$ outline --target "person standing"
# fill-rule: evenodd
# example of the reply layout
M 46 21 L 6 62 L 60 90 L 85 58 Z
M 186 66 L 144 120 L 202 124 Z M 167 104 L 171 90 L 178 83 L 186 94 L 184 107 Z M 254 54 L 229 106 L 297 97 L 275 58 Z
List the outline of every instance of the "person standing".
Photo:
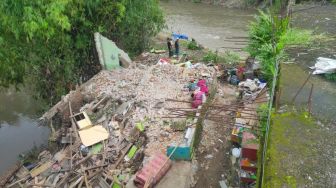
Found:
M 175 54 L 178 58 L 179 56 L 179 39 L 178 37 L 175 41 Z
M 173 55 L 172 43 L 170 38 L 167 38 L 167 45 L 169 53 L 169 57 L 170 59 Z

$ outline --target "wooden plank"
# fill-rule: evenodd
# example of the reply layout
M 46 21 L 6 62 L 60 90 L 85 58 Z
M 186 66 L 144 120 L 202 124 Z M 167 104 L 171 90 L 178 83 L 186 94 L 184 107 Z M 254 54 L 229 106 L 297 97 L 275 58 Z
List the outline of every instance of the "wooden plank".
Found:
M 54 163 L 54 162 L 50 160 L 41 165 L 37 167 L 30 171 L 31 177 L 33 177 L 33 178 L 37 176 L 45 171 L 53 165 Z

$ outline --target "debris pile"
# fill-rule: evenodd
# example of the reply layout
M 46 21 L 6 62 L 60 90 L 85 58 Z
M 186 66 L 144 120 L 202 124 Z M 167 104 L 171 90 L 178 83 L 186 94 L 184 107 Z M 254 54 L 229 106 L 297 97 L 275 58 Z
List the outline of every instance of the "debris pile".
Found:
M 189 69 L 169 64 L 148 66 L 136 64 L 127 69 L 119 69 L 112 71 L 102 71 L 75 91 L 68 94 L 61 101 L 42 116 L 43 121 L 48 123 L 53 127 L 58 127 L 52 134 L 53 140 L 58 142 L 61 148 L 58 152 L 43 151 L 39 156 L 37 162 L 23 165 L 7 182 L 7 187 L 18 187 L 22 185 L 56 187 L 107 187 L 116 186 L 123 187 L 130 179 L 149 158 L 157 153 L 166 153 L 167 146 L 173 142 L 180 143 L 184 138 L 184 133 L 174 126 L 179 118 L 164 119 L 164 115 L 169 113 L 171 108 L 191 108 L 191 97 L 186 85 L 191 78 L 200 78 L 203 73 L 211 75 L 215 74 L 213 68 L 202 65 Z M 180 103 L 173 100 L 190 101 L 190 103 Z

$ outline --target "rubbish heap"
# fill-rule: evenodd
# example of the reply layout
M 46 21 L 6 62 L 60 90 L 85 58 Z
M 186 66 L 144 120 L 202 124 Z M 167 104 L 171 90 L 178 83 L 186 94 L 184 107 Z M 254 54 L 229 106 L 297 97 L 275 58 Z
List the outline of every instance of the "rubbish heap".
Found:
M 111 71 L 102 71 L 86 83 L 62 98 L 62 100 L 42 116 L 41 120 L 52 127 L 51 141 L 56 141 L 59 145 L 59 150 L 55 152 L 45 150 L 40 153 L 36 162 L 23 164 L 19 170 L 7 181 L 6 187 L 20 187 L 24 185 L 41 187 L 124 187 L 133 175 L 145 164 L 150 161 L 150 157 L 155 156 L 159 153 L 166 154 L 167 146 L 173 142 L 178 143 L 184 139 L 184 132 L 173 130 L 174 122 L 181 120 L 177 118 L 163 119 L 164 115 L 169 113 L 169 108 L 190 108 L 191 100 L 190 94 L 185 85 L 192 79 L 201 78 L 203 74 L 213 75 L 215 70 L 202 64 L 192 68 L 185 68 L 170 64 L 146 66 L 139 64 L 135 64 L 127 69 L 119 69 Z M 190 103 L 179 103 L 168 99 L 172 99 L 184 101 L 190 101 Z

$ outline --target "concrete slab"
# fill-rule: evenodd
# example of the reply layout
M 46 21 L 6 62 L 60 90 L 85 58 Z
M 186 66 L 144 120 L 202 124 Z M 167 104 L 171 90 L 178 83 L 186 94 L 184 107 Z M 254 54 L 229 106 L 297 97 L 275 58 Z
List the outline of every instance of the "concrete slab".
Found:
M 190 180 L 192 171 L 192 167 L 191 162 L 185 161 L 176 161 L 175 163 L 174 161 L 171 168 L 167 173 L 155 187 L 156 188 L 189 188 L 190 186 Z

